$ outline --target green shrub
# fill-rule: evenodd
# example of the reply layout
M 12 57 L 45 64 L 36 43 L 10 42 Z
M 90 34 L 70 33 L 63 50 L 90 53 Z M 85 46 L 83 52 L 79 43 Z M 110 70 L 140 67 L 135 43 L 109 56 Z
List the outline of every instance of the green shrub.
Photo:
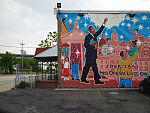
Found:
M 54 77 L 57 81 L 58 79 L 58 74 L 54 75 Z
M 29 83 L 25 81 L 21 81 L 17 86 L 17 88 L 23 88 L 30 87 L 30 83 Z

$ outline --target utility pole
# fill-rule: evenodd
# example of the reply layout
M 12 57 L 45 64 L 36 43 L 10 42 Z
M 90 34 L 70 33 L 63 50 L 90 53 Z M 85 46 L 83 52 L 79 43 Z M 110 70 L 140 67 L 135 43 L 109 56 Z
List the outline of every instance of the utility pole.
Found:
M 23 49 L 23 45 L 24 45 L 26 44 L 22 42 L 22 43 L 19 44 L 22 45 L 22 51 L 21 49 L 22 57 L 22 76 L 23 74 L 23 54 L 24 50 Z

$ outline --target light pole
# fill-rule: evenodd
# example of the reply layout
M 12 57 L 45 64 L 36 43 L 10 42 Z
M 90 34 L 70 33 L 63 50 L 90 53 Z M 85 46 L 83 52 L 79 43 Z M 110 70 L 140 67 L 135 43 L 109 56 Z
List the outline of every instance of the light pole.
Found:
M 20 45 L 22 45 L 22 51 L 21 49 L 22 57 L 22 76 L 23 74 L 23 54 L 24 50 L 23 49 L 23 45 L 24 45 L 26 44 L 22 42 Z

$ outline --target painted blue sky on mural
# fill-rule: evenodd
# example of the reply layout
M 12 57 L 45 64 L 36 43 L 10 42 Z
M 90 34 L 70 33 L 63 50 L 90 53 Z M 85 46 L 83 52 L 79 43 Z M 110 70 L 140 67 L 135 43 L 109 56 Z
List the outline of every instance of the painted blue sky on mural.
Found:
M 128 27 L 129 27 L 134 31 L 136 29 L 138 29 L 138 32 L 146 38 L 146 37 L 150 37 L 150 14 L 135 14 L 135 17 L 129 17 L 129 14 L 125 14 L 121 19 L 117 21 L 118 23 L 111 26 L 107 27 L 107 24 L 106 26 L 102 33 L 105 37 L 110 38 L 111 38 L 111 34 L 114 32 L 114 28 L 115 29 L 118 35 L 118 40 L 121 41 L 125 40 L 126 42 L 126 43 L 134 38 L 134 35 L 130 32 Z M 98 26 L 95 21 L 94 22 L 90 15 L 91 14 L 83 14 L 83 16 L 80 16 L 76 13 L 61 13 L 60 15 L 58 14 L 60 20 L 62 20 L 62 18 L 66 18 L 67 22 L 66 23 L 67 28 L 71 22 L 71 27 L 70 27 L 68 32 L 72 31 L 74 28 L 74 23 L 76 19 L 79 24 L 79 30 L 83 31 L 84 33 L 88 34 L 88 27 L 92 25 L 95 27 L 95 31 L 96 29 L 97 31 L 102 24 L 102 22 L 97 24 L 99 24 Z M 110 22 L 116 21 L 117 20 L 112 20 L 112 21 L 108 18 Z M 96 14 L 99 15 L 104 15 L 102 14 Z M 111 15 L 110 13 L 109 15 Z M 101 35 L 100 36 L 101 38 Z

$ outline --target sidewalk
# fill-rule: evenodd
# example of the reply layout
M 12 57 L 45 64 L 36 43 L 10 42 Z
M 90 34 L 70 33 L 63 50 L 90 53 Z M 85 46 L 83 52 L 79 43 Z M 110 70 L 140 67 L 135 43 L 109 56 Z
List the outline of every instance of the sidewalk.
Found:
M 9 90 L 14 87 L 14 80 L 16 76 L 15 74 L 5 74 L 7 75 L 3 74 L 0 74 L 0 92 L 6 91 Z M 31 75 L 23 75 L 24 76 L 28 77 L 29 76 Z M 22 76 L 22 75 L 18 75 L 21 76 Z
M 14 87 L 13 85 L 15 84 L 11 83 L 9 84 L 0 84 L 0 92 L 2 92 L 10 90 Z

